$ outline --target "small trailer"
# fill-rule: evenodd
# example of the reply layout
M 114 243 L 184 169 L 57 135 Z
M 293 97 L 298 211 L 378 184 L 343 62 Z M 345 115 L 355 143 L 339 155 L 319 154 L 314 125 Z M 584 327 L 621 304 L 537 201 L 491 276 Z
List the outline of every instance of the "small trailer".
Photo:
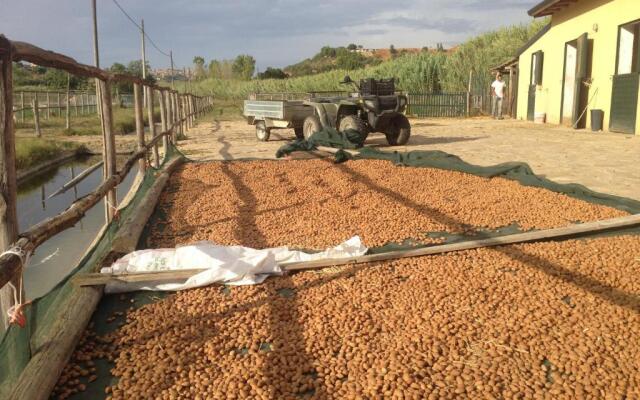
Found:
M 284 128 L 293 128 L 297 138 L 307 139 L 314 133 L 324 128 L 331 128 L 344 132 L 350 130 L 359 132 L 365 140 L 367 135 L 373 132 L 380 132 L 385 134 L 388 144 L 392 146 L 405 145 L 409 139 L 411 132 L 411 126 L 405 114 L 408 103 L 407 95 L 395 90 L 395 78 L 384 79 L 362 78 L 359 84 L 353 81 L 348 75 L 339 84 L 353 85 L 358 92 L 331 92 L 255 94 L 244 102 L 244 114 L 249 124 L 255 125 L 257 140 L 268 141 L 271 129 Z
M 259 141 L 268 141 L 272 129 L 278 129 L 293 128 L 297 138 L 303 138 L 303 123 L 306 118 L 314 114 L 314 108 L 304 103 L 304 100 L 296 100 L 286 99 L 292 95 L 284 96 L 279 99 L 265 99 L 266 96 L 261 95 L 259 99 L 244 100 L 244 109 L 243 114 L 247 119 L 248 123 L 256 126 L 256 136 Z

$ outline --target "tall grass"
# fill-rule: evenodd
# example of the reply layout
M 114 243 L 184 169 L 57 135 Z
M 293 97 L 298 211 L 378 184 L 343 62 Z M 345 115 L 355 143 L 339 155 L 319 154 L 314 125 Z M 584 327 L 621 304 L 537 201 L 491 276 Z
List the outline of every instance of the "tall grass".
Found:
M 410 92 L 428 92 L 441 91 L 454 92 L 467 90 L 469 72 L 473 70 L 478 83 L 484 87 L 491 81 L 490 68 L 512 57 L 520 47 L 546 24 L 547 20 L 538 20 L 529 24 L 515 25 L 482 34 L 463 43 L 452 53 L 436 52 L 423 52 L 416 54 L 408 54 L 372 67 L 352 71 L 335 70 L 319 74 L 281 80 L 255 80 L 247 81 L 233 80 L 207 79 L 194 84 L 193 91 L 202 94 L 213 94 L 219 99 L 244 99 L 251 93 L 262 92 L 300 92 L 346 90 L 338 83 L 347 74 L 356 80 L 367 77 L 381 78 L 394 77 L 399 78 L 398 89 Z M 177 89 L 184 89 L 179 84 Z
M 78 144 L 38 138 L 17 138 L 16 143 L 16 169 L 20 170 L 29 168 L 48 160 L 52 159 L 61 155 L 65 152 L 72 151 L 77 151 L 81 146 Z

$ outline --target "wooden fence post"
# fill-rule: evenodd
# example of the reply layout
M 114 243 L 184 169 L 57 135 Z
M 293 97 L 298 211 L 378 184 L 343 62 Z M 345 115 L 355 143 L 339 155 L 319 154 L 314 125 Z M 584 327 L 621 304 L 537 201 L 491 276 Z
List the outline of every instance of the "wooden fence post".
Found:
M 50 110 L 51 106 L 50 101 L 50 93 L 48 90 L 46 93 L 46 120 L 49 120 L 50 118 Z
M 84 98 L 82 93 L 79 93 L 80 107 L 80 111 L 79 109 L 80 115 L 84 115 L 85 113 L 85 111 Z
M 115 137 L 113 131 L 113 119 L 111 98 L 110 85 L 108 81 L 99 80 L 99 89 L 101 96 L 101 116 L 103 135 L 104 147 L 103 145 L 104 152 L 103 157 L 104 161 L 103 172 L 103 179 L 106 180 L 116 173 L 116 160 Z M 116 187 L 110 190 L 105 198 L 106 218 L 107 223 L 111 222 L 115 214 L 117 207 Z
M 25 108 L 24 93 L 22 90 L 20 93 L 21 115 L 21 122 L 24 123 L 25 119 Z
M 6 251 L 17 240 L 19 232 L 16 207 L 17 201 L 17 189 L 15 163 L 15 135 L 12 116 L 13 110 L 12 69 L 12 49 L 11 44 L 4 36 L 0 34 L 0 141 L 0 251 Z M 7 310 L 14 305 L 12 289 L 7 285 L 0 289 L 0 327 L 4 329 L 8 328 Z M 19 290 L 22 289 L 21 270 L 9 281 Z
M 155 126 L 154 113 L 154 89 L 151 87 L 147 87 L 147 99 L 148 119 L 150 135 L 151 138 L 154 138 L 156 134 Z M 154 164 L 155 168 L 159 168 L 160 164 L 160 160 L 157 141 L 153 145 Z
M 468 87 L 467 96 L 467 101 L 466 112 L 467 116 L 470 116 L 471 112 L 471 98 L 472 82 L 473 70 L 470 70 L 469 77 Z
M 171 129 L 170 141 L 174 142 L 175 130 L 177 129 L 175 126 L 174 114 L 173 101 L 172 102 L 173 94 L 171 90 L 166 93 L 166 103 L 167 121 L 168 129 Z
M 65 112 L 66 122 L 65 126 L 68 131 L 70 128 L 70 75 L 71 74 L 67 73 L 67 82 L 66 103 Z
M 39 105 L 37 95 L 37 93 L 33 100 L 32 104 L 34 123 L 35 132 L 37 137 L 41 137 L 41 132 L 39 116 Z
M 162 132 L 166 132 L 169 128 L 168 127 L 168 116 L 167 103 L 165 102 L 166 92 L 164 89 L 159 92 L 159 101 L 161 117 L 161 128 Z M 163 144 L 163 148 L 165 159 L 168 149 L 168 136 L 164 135 L 162 139 Z
M 137 141 L 138 151 L 145 149 L 145 138 L 143 114 L 143 91 L 145 88 L 140 83 L 134 83 L 134 109 L 136 129 L 137 137 Z M 144 175 L 146 168 L 147 155 L 146 155 L 139 160 L 139 174 Z

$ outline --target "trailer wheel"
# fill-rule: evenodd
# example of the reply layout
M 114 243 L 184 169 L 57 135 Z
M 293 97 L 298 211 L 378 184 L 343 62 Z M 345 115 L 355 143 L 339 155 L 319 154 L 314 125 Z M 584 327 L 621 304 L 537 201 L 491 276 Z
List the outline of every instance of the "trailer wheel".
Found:
M 295 128 L 294 129 L 295 135 L 297 139 L 304 139 L 304 131 L 302 127 L 297 127 Z
M 313 134 L 321 130 L 322 128 L 319 118 L 314 115 L 306 117 L 303 123 L 303 134 L 304 138 L 308 140 L 311 136 Z
M 264 141 L 262 142 L 268 141 L 270 134 L 271 129 L 266 127 L 266 125 L 264 121 L 257 121 L 255 125 L 256 129 L 256 136 L 259 141 Z
M 403 145 L 407 143 L 409 139 L 411 131 L 410 123 L 406 116 L 402 114 L 397 114 L 389 123 L 389 125 L 385 131 L 385 134 L 388 144 L 392 146 Z

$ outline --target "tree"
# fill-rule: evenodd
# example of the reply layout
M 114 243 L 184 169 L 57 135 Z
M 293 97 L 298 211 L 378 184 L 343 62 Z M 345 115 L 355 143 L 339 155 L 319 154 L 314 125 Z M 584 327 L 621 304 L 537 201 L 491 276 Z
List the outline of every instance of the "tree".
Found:
M 204 79 L 206 75 L 204 67 L 205 63 L 205 59 L 203 57 L 199 56 L 195 56 L 193 59 L 194 69 L 194 75 L 196 80 Z
M 253 75 L 255 71 L 255 67 L 256 61 L 252 56 L 248 55 L 240 55 L 235 58 L 232 67 L 233 74 L 235 78 L 245 80 L 250 80 Z
M 127 73 L 142 78 L 142 60 L 135 60 L 128 63 L 127 68 Z M 146 64 L 146 81 L 150 83 L 155 83 L 156 81 L 155 77 L 151 74 L 151 68 L 149 63 L 147 60 Z
M 352 70 L 358 69 L 364 67 L 366 63 L 366 59 L 359 53 L 351 52 L 347 51 L 339 54 L 336 58 L 336 66 L 341 69 Z
M 258 78 L 261 79 L 283 79 L 288 78 L 286 74 L 283 70 L 278 68 L 268 67 L 264 72 L 260 73 L 258 73 Z
M 355 44 L 352 43 L 347 46 L 347 49 L 351 51 L 355 51 L 359 47 Z
M 128 93 L 132 92 L 133 88 L 132 84 L 125 82 L 121 82 L 115 81 L 113 84 L 116 89 L 121 93 Z M 116 62 L 109 68 L 110 72 L 118 74 L 127 74 L 128 72 L 127 68 L 125 65 Z
M 389 50 L 391 58 L 395 58 L 398 52 L 397 50 L 393 44 L 391 44 L 389 48 Z
M 337 53 L 336 49 L 329 46 L 325 46 L 321 48 L 320 53 L 321 57 L 335 58 Z

